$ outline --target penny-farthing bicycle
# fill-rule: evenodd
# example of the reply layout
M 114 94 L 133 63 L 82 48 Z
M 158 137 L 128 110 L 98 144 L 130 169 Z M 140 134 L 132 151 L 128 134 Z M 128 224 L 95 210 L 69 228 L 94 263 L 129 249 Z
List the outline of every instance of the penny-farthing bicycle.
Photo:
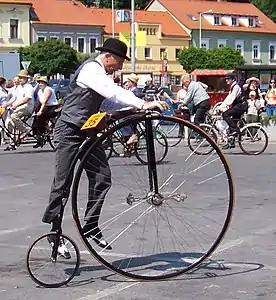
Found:
M 216 144 L 205 132 L 187 121 L 150 111 L 140 111 L 133 115 L 125 117 L 116 125 L 111 127 L 99 134 L 96 140 L 88 139 L 82 146 L 72 166 L 72 173 L 76 169 L 71 193 L 73 217 L 82 241 L 94 258 L 109 269 L 126 277 L 139 280 L 163 280 L 181 275 L 198 267 L 214 252 L 224 237 L 230 222 L 234 206 L 234 189 L 231 173 L 225 157 Z M 88 192 L 97 192 L 97 187 L 92 183 L 88 184 L 84 169 L 86 164 L 91 162 L 91 158 L 114 132 L 128 126 L 136 126 L 141 123 L 145 128 L 147 147 L 146 152 L 147 164 L 137 163 L 136 158 L 114 157 L 109 160 L 112 177 L 112 186 L 104 199 L 95 199 L 95 205 L 101 206 L 98 225 L 109 247 L 101 248 L 95 241 L 96 237 L 88 237 L 82 230 L 87 209 Z M 28 252 L 27 261 L 28 270 L 33 280 L 41 286 L 56 287 L 68 283 L 74 276 L 78 268 L 80 258 L 78 248 L 69 237 L 63 236 L 71 257 L 66 259 L 59 253 L 61 231 L 43 236 L 33 243 Z M 153 124 L 161 121 L 174 123 L 178 126 L 184 126 L 202 136 L 201 140 L 194 152 L 183 142 L 169 149 L 165 158 L 160 164 L 156 164 L 156 141 L 153 136 Z M 214 149 L 207 155 L 198 155 L 200 147 Z M 68 198 L 68 191 L 65 191 L 65 204 Z M 86 152 L 81 155 L 83 148 Z

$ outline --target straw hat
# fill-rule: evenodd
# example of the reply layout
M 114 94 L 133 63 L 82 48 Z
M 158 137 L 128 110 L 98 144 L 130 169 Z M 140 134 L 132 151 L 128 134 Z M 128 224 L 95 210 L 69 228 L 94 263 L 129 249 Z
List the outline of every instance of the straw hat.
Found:
M 246 84 L 248 84 L 253 81 L 255 81 L 259 84 L 260 84 L 260 80 L 258 78 L 254 77 L 251 77 L 246 80 Z
M 134 73 L 130 74 L 127 78 L 128 80 L 134 83 L 138 83 L 139 79 L 139 77 Z
M 18 77 L 22 77 L 29 78 L 29 75 L 27 70 L 21 70 L 17 75 Z
M 48 84 L 48 80 L 46 76 L 40 76 L 39 78 L 38 76 L 37 82 L 46 82 L 44 83 Z

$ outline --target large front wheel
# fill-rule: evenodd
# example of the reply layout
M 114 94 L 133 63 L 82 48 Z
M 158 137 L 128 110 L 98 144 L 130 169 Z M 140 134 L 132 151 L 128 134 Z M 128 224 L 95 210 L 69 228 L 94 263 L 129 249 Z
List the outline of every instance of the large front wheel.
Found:
M 101 263 L 111 270 L 129 278 L 141 280 L 157 280 L 166 279 L 180 275 L 197 267 L 213 253 L 223 238 L 229 225 L 234 205 L 234 190 L 231 173 L 225 158 L 213 139 L 202 130 L 194 125 L 176 118 L 155 114 L 148 116 L 154 120 L 174 123 L 183 126 L 199 135 L 212 150 L 209 154 L 199 155 L 190 149 L 184 142 L 169 148 L 167 153 L 161 164 L 153 165 L 157 174 L 158 192 L 152 187 L 151 165 L 138 163 L 135 157 L 111 159 L 109 169 L 108 162 L 103 157 L 99 157 L 101 145 L 108 136 L 112 136 L 115 131 L 127 126 L 144 126 L 146 119 L 145 114 L 139 114 L 125 119 L 109 131 L 102 135 L 87 151 L 77 169 L 72 188 L 72 206 L 73 216 L 81 238 L 90 253 Z M 145 131 L 145 144 L 150 139 Z M 152 136 L 154 144 L 160 142 Z

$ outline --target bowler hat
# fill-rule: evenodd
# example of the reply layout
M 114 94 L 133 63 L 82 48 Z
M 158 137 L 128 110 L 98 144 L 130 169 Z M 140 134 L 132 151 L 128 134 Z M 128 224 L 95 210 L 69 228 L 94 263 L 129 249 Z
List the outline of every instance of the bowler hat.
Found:
M 126 56 L 127 52 L 127 45 L 123 42 L 117 39 L 113 38 L 109 38 L 104 42 L 102 47 L 97 47 L 96 50 L 107 52 L 114 54 L 127 60 L 130 61 L 130 58 Z

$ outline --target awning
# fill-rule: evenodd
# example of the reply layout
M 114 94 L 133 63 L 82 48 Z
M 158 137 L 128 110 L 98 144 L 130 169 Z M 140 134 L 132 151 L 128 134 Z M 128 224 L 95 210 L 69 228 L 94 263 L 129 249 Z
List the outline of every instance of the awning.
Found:
M 216 70 L 204 69 L 195 69 L 194 71 L 190 73 L 190 75 L 201 76 L 225 76 L 229 73 L 231 73 L 235 71 L 233 70 L 228 70 L 220 69 Z

